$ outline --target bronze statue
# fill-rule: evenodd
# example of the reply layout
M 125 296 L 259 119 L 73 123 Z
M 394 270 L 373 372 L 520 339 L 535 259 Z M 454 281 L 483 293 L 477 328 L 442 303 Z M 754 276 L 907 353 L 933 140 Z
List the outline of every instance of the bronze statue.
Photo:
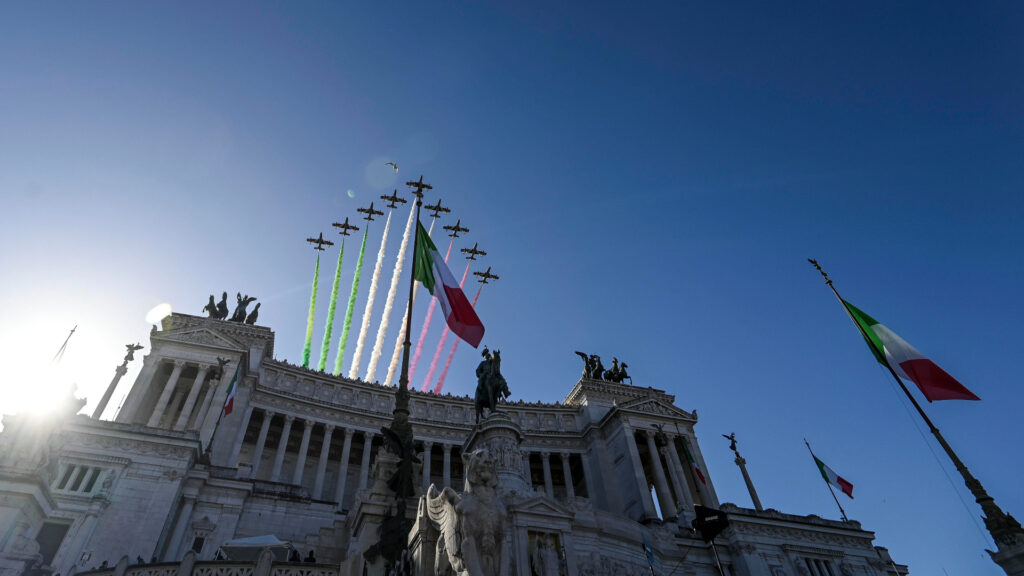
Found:
M 246 309 L 249 304 L 256 300 L 256 297 L 251 297 L 247 294 L 243 297 L 240 292 L 237 295 L 237 303 L 236 308 L 229 321 L 238 322 L 244 322 L 246 315 Z
M 603 379 L 603 377 L 605 370 L 602 362 L 600 356 L 596 355 L 590 355 L 591 371 L 591 378 L 599 380 Z
M 729 435 L 722 434 L 722 436 L 730 441 L 730 450 L 731 450 L 738 454 L 736 436 L 734 432 Z
M 217 304 L 217 314 L 214 318 L 223 320 L 227 318 L 229 313 L 227 301 L 227 295 L 226 291 L 222 293 L 222 298 Z
M 225 359 L 218 356 L 216 359 L 218 364 L 218 369 L 217 367 L 216 372 L 213 376 L 218 379 L 222 378 L 223 374 L 223 370 L 224 366 L 230 363 L 230 359 Z
M 249 313 L 245 320 L 245 324 L 254 325 L 258 317 L 258 313 L 261 303 L 256 303 L 255 307 L 251 313 Z
M 125 364 L 130 361 L 134 360 L 134 352 L 143 348 L 143 346 L 139 344 L 128 344 L 126 346 L 127 350 L 127 354 L 125 358 Z
M 209 297 L 209 302 L 203 307 L 202 311 L 207 313 L 209 318 L 218 318 L 217 306 L 215 302 L 214 296 L 212 293 Z
M 478 381 L 475 397 L 476 420 L 478 424 L 484 407 L 488 409 L 489 413 L 495 413 L 499 399 L 508 397 L 510 393 L 506 382 L 500 371 L 500 350 L 496 350 L 493 356 L 485 345 L 482 353 L 483 359 L 479 364 L 476 370 L 476 374 Z

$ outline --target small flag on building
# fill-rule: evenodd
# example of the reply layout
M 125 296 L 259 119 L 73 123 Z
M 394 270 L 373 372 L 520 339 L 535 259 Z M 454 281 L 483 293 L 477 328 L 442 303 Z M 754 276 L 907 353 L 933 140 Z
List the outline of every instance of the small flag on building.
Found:
M 238 368 L 237 366 L 231 382 L 223 409 L 223 412 L 225 416 L 230 414 L 233 409 L 233 404 L 236 393 L 237 387 Z
M 842 300 L 848 311 L 865 335 L 869 347 L 879 363 L 890 366 L 899 377 L 914 382 L 929 401 L 942 400 L 981 400 L 974 394 L 941 368 L 892 331 L 847 301 Z
M 706 485 L 706 481 L 705 477 L 696 461 L 691 453 L 688 445 L 684 442 L 683 444 L 685 453 L 688 461 L 691 465 L 695 475 L 700 481 L 702 484 Z
M 839 489 L 850 498 L 853 499 L 853 484 L 844 478 L 840 476 L 812 453 L 812 455 L 821 475 L 826 482 Z
M 417 252 L 414 259 L 414 276 L 439 302 L 450 330 L 475 348 L 479 346 L 484 334 L 484 327 L 469 301 L 426 231 L 421 224 L 417 221 Z

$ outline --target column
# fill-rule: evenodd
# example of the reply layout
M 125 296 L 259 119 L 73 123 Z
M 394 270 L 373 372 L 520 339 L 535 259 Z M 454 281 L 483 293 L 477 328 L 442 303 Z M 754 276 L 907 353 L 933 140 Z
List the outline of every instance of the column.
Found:
M 366 489 L 367 485 L 369 471 L 373 434 L 369 432 L 364 432 L 365 437 L 360 474 L 359 490 Z
M 628 449 L 632 460 L 635 475 L 645 518 L 657 518 L 657 513 L 655 509 L 636 443 L 633 429 L 624 423 L 623 427 Z
M 313 491 L 314 498 L 322 500 L 323 496 L 322 492 L 323 484 L 332 436 L 335 426 L 331 424 L 325 424 L 323 441 L 318 460 L 316 476 Z
M 549 459 L 550 457 L 550 453 L 545 451 L 541 453 L 545 486 L 545 492 L 549 498 L 554 498 L 553 489 L 553 484 Z
M 589 453 L 581 453 L 581 469 L 587 493 L 587 498 L 597 503 L 597 496 L 594 491 L 591 481 L 591 476 L 589 458 Z
M 155 359 L 150 353 L 143 358 L 143 367 L 136 378 L 123 405 L 115 415 L 114 420 L 118 422 L 135 423 L 141 423 L 137 413 L 139 406 L 147 394 L 152 383 L 153 377 L 162 362 Z
M 241 421 L 242 423 L 239 427 L 239 431 L 235 442 L 233 446 L 232 451 L 226 464 L 231 467 L 237 467 L 240 453 L 244 438 L 252 418 L 253 406 L 249 404 Z
M 199 370 L 193 383 L 180 414 L 174 426 L 174 430 L 183 431 L 195 406 L 195 404 L 210 367 L 208 364 L 199 364 Z
M 528 484 L 533 490 L 532 477 L 532 472 L 530 458 L 531 453 L 527 450 L 521 450 L 522 461 L 522 465 L 523 473 L 525 477 Z
M 693 511 L 693 500 L 689 490 L 685 475 L 685 471 L 682 466 L 681 461 L 676 448 L 676 443 L 675 436 L 669 436 L 669 444 L 666 448 L 666 452 L 670 465 L 671 475 L 677 488 L 677 496 L 680 501 L 676 505 L 681 508 L 685 508 L 689 511 Z
M 206 387 L 206 392 L 203 396 L 200 406 L 200 410 L 198 415 L 190 429 L 199 430 L 206 419 L 206 417 L 212 406 L 212 398 L 215 392 L 216 387 L 212 380 Z
M 452 446 L 448 444 L 443 444 L 443 485 L 446 487 L 451 487 L 451 452 Z
M 563 469 L 563 475 L 566 488 L 566 500 L 571 501 L 575 499 L 575 495 L 570 466 L 570 455 L 567 453 L 560 453 Z
M 170 542 L 166 550 L 164 561 L 174 561 L 178 560 L 178 551 L 187 526 L 189 524 L 195 503 L 195 498 L 186 494 L 183 498 L 182 509 L 177 522 Z
M 422 460 L 422 474 L 423 476 L 422 481 L 423 491 L 426 492 L 430 484 L 431 468 L 431 458 L 433 442 L 424 442 L 424 448 Z
M 303 420 L 303 434 L 299 449 L 298 457 L 292 479 L 292 484 L 301 485 L 301 483 L 307 457 L 308 447 L 312 430 L 315 424 L 313 421 Z
M 185 365 L 185 361 L 175 361 L 173 370 L 160 396 L 152 414 L 147 423 L 147 426 L 154 427 L 158 426 L 179 378 L 181 372 Z
M 263 419 L 257 441 L 255 446 L 251 464 L 251 478 L 256 478 L 258 469 L 260 465 L 266 439 L 271 421 L 275 413 L 271 411 L 264 411 Z
M 292 425 L 295 419 L 293 415 L 285 415 L 285 421 L 279 441 L 271 474 L 270 481 L 275 482 L 279 481 L 284 458 L 286 453 L 287 445 Z
M 667 519 L 677 516 L 677 512 L 661 461 L 660 455 L 655 444 L 654 433 L 648 430 L 644 430 L 648 449 L 655 474 L 656 486 L 663 519 Z
M 336 498 L 338 505 L 338 511 L 342 510 L 347 479 L 353 430 L 345 428 L 344 431 L 345 436 L 343 446 L 343 452 L 340 460 L 336 491 Z
M 115 368 L 115 375 L 105 391 L 92 416 L 93 419 L 99 420 L 120 380 L 127 372 L 127 357 L 123 363 Z

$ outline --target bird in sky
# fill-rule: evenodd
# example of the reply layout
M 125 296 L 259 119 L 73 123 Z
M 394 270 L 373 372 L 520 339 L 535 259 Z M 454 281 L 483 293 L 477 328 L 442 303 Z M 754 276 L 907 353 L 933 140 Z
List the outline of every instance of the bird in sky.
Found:
M 392 167 L 395 173 L 398 173 L 399 169 L 398 170 L 398 165 L 394 162 L 387 162 L 386 165 Z

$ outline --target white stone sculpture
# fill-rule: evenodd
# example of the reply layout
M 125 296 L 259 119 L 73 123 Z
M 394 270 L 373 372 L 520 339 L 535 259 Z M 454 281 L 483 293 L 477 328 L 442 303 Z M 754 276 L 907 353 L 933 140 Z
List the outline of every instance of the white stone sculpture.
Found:
M 431 484 L 426 497 L 428 517 L 439 526 L 444 547 L 438 545 L 439 556 L 436 560 L 441 573 L 450 568 L 456 576 L 508 576 L 510 560 L 504 549 L 504 523 L 506 515 L 505 507 L 497 493 L 497 476 L 495 462 L 489 450 L 483 448 L 464 454 L 465 486 L 462 495 L 447 486 L 440 493 L 435 485 Z

